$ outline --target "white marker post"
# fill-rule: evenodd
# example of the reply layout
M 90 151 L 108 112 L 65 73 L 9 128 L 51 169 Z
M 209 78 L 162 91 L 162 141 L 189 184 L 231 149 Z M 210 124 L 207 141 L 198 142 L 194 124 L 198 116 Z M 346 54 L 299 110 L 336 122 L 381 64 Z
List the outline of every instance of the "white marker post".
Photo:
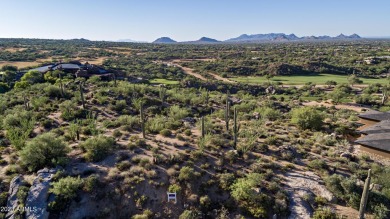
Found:
M 173 200 L 175 204 L 177 203 L 177 199 L 176 192 L 175 193 L 171 193 L 167 192 L 168 202 Z

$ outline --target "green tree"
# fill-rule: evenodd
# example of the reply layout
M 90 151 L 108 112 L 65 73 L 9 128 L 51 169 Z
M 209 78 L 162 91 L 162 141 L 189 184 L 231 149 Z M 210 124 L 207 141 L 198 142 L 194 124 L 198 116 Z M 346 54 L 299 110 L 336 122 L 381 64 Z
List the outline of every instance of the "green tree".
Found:
M 330 81 L 326 81 L 325 84 L 326 86 L 327 84 L 328 88 L 332 88 L 330 87 L 338 85 L 337 84 L 337 82 L 332 80 L 328 80 Z
M 332 99 L 333 103 L 337 104 L 341 102 L 342 99 L 348 96 L 349 95 L 342 90 L 338 89 L 334 89 L 331 93 L 328 94 L 329 98 Z
M 51 132 L 40 135 L 29 142 L 25 146 L 20 153 L 21 163 L 31 171 L 35 171 L 45 167 L 50 167 L 55 166 L 59 164 L 63 164 L 66 158 L 66 156 L 69 151 L 69 149 L 66 144 L 63 140 Z
M 349 76 L 348 79 L 349 84 L 353 87 L 355 83 L 356 84 L 360 84 L 364 82 L 358 78 L 355 74 L 353 74 Z
M 28 72 L 21 77 L 21 81 L 25 81 L 29 83 L 29 84 L 33 84 L 43 82 L 44 78 L 43 79 L 42 73 L 41 73 L 38 71 L 30 71 Z
M 300 108 L 296 108 L 292 110 L 292 117 L 291 121 L 292 123 L 297 125 L 299 128 L 304 129 L 309 129 L 318 130 L 322 127 L 323 123 L 323 118 L 322 114 L 318 112 L 315 108 L 311 107 L 304 107 Z

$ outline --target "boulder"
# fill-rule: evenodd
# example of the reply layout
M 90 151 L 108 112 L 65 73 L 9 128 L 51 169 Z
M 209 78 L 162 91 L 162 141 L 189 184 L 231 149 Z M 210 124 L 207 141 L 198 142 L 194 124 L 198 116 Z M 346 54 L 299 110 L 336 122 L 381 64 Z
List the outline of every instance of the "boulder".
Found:
M 17 196 L 17 193 L 20 187 L 24 185 L 24 183 L 22 175 L 18 175 L 11 180 L 10 184 L 9 193 L 8 192 L 9 196 L 7 202 L 7 210 L 12 209 L 16 210 L 17 209 L 19 204 Z M 10 211 L 7 211 L 6 216 L 7 219 L 13 219 L 15 218 L 14 211 Z
M 50 184 L 54 175 L 58 170 L 56 169 L 49 169 L 45 168 L 37 172 L 38 174 L 34 180 L 32 185 L 28 193 L 25 206 L 28 210 L 26 212 L 26 218 L 33 219 L 46 219 L 49 217 L 49 213 L 47 210 L 48 201 Z

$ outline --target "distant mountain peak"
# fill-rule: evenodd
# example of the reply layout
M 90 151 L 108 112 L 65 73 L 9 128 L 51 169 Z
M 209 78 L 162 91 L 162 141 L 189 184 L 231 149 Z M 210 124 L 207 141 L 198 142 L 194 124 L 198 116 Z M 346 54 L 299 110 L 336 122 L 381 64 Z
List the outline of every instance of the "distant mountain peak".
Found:
M 221 42 L 219 41 L 218 40 L 206 37 L 202 37 L 196 42 L 208 42 L 212 43 Z
M 168 37 L 161 37 L 157 39 L 152 43 L 175 43 L 178 42 Z
M 348 36 L 341 33 L 341 34 L 335 37 L 331 37 L 326 35 L 322 36 L 307 36 L 299 37 L 292 33 L 287 35 L 288 34 L 280 33 L 270 33 L 266 34 L 253 34 L 251 35 L 243 34 L 238 37 L 229 39 L 224 42 L 235 43 L 250 43 L 274 41 L 288 41 L 309 40 L 318 40 L 347 39 L 345 40 L 352 39 L 361 39 L 360 35 L 354 34 Z

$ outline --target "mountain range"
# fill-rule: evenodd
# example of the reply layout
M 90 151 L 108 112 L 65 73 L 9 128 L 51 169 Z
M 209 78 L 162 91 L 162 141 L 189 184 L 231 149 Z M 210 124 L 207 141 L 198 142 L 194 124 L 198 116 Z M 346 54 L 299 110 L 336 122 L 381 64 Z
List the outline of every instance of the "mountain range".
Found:
M 307 36 L 299 37 L 294 34 L 274 33 L 269 33 L 267 34 L 255 34 L 251 35 L 245 34 L 239 36 L 239 37 L 228 39 L 224 41 L 220 41 L 207 37 L 203 37 L 198 40 L 194 41 L 178 42 L 168 37 L 162 37 L 157 39 L 153 43 L 163 44 L 170 43 L 193 44 L 199 44 L 222 43 L 248 43 L 271 42 L 281 42 L 292 41 L 325 40 L 351 40 L 362 39 L 358 34 L 347 35 L 341 34 L 337 36 L 333 37 L 325 35 L 323 36 Z

